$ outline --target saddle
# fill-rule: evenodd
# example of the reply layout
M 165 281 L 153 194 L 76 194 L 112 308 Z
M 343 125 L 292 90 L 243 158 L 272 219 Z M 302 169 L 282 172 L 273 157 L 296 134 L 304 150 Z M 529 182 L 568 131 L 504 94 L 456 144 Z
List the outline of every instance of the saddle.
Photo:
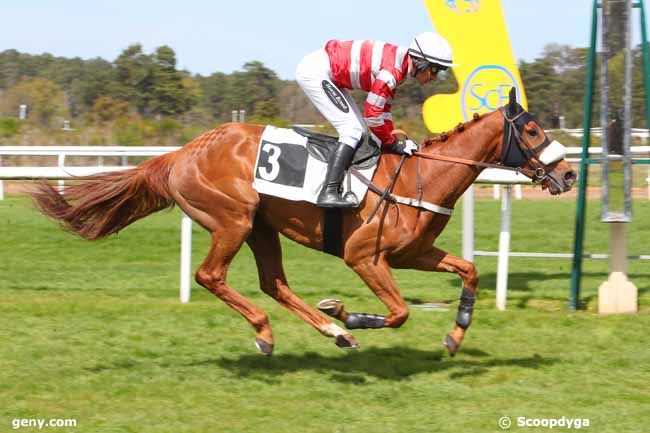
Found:
M 307 152 L 314 158 L 322 162 L 327 163 L 329 155 L 335 148 L 337 143 L 339 138 L 297 127 L 291 128 L 297 133 L 307 138 Z M 381 153 L 380 145 L 376 143 L 368 136 L 364 136 L 353 157 L 352 165 L 360 170 L 375 166 Z

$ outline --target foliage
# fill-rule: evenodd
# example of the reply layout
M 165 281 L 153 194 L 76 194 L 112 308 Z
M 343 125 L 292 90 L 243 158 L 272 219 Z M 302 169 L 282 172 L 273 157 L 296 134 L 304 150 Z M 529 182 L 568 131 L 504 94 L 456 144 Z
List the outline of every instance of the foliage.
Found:
M 604 317 L 595 314 L 597 287 L 608 275 L 607 261 L 587 260 L 584 266 L 583 295 L 589 310 L 572 313 L 566 310 L 571 262 L 567 259 L 512 259 L 507 312 L 494 310 L 496 257 L 476 258 L 481 278 L 474 322 L 458 355 L 450 359 L 439 344 L 453 324 L 460 288 L 456 275 L 399 270 L 394 273 L 409 304 L 425 301 L 451 302 L 448 310 L 437 312 L 412 308 L 408 322 L 400 329 L 353 331 L 363 346 L 356 352 L 345 351 L 286 311 L 259 289 L 256 267 L 247 246 L 236 256 L 227 282 L 270 315 L 277 347 L 271 359 L 255 354 L 254 332 L 244 319 L 195 283 L 190 304 L 178 303 L 178 252 L 180 211 L 158 213 L 128 228 L 114 238 L 94 244 L 71 236 L 33 210 L 28 200 L 11 198 L 0 203 L 4 223 L 0 227 L 5 253 L 0 262 L 0 324 L 6 344 L 0 345 L 0 423 L 8 427 L 15 418 L 75 418 L 81 431 L 110 432 L 305 432 L 497 432 L 499 417 L 562 418 L 589 418 L 593 432 L 620 433 L 645 431 L 649 390 L 644 385 L 648 375 L 647 330 L 650 326 L 650 278 L 646 263 L 630 262 L 629 273 L 640 289 L 640 314 Z M 283 240 L 284 265 L 293 290 L 311 306 L 327 296 L 342 299 L 350 310 L 384 314 L 383 305 L 340 260 Z M 567 252 L 571 246 L 574 203 L 562 199 L 516 202 L 513 217 L 513 250 Z M 476 201 L 477 249 L 495 250 L 498 237 L 499 201 Z M 630 226 L 630 253 L 647 253 L 650 238 L 643 222 L 650 218 L 648 201 L 635 202 L 635 221 Z M 595 205 L 588 215 L 587 250 L 606 253 L 608 240 Z M 460 252 L 461 216 L 459 208 L 437 245 L 456 254 Z M 209 235 L 194 224 L 192 264 L 198 266 L 207 252 Z M 553 227 L 552 237 L 547 230 L 529 228 Z
M 115 145 L 132 146 L 140 146 L 146 144 L 143 138 L 142 126 L 140 121 L 134 121 L 126 117 L 122 117 L 115 122 L 113 135 L 115 140 Z
M 253 115 L 265 118 L 273 118 L 279 116 L 280 111 L 278 105 L 275 101 L 271 100 L 263 100 L 256 103 L 254 107 Z
M 8 117 L 0 117 L 0 137 L 7 138 L 13 137 L 19 133 L 20 129 L 20 122 L 16 118 Z
M 550 44 L 545 49 L 543 56 L 532 62 L 521 62 L 519 67 L 526 90 L 530 110 L 538 115 L 541 121 L 550 127 L 557 127 L 559 116 L 564 116 L 567 128 L 577 128 L 582 126 L 588 48 L 572 48 L 564 45 Z M 636 127 L 646 127 L 641 50 L 640 46 L 633 50 L 632 99 L 632 124 Z M 613 96 L 611 101 L 621 101 L 623 76 L 624 72 L 622 55 L 619 54 L 609 59 L 609 83 Z M 598 119 L 600 114 L 600 92 L 594 91 L 593 119 Z M 599 89 L 600 71 L 600 58 L 597 58 L 595 68 L 595 81 L 594 90 Z
M 217 72 L 204 76 L 178 70 L 175 51 L 169 46 L 158 47 L 151 53 L 144 52 L 142 45 L 136 43 L 125 48 L 114 60 L 55 57 L 49 54 L 31 55 L 12 50 L 0 51 L 0 114 L 14 117 L 17 113 L 17 95 L 31 92 L 37 107 L 30 101 L 30 121 L 44 128 L 60 128 L 55 118 L 72 116 L 77 128 L 101 126 L 110 141 L 115 125 L 121 141 L 132 143 L 143 142 L 145 138 L 137 139 L 137 127 L 128 127 L 122 122 L 116 126 L 117 119 L 136 113 L 144 120 L 171 118 L 180 123 L 179 133 L 171 134 L 175 139 L 188 138 L 187 129 L 210 128 L 219 123 L 229 121 L 233 110 L 246 110 L 247 120 L 278 125 L 327 123 L 314 107 L 294 80 L 280 80 L 275 72 L 258 61 L 247 62 L 238 70 L 231 73 Z M 567 128 L 580 128 L 583 116 L 583 102 L 588 49 L 550 43 L 539 58 L 519 65 L 531 109 L 549 129 L 558 127 L 560 115 L 564 117 Z M 396 124 L 407 125 L 414 137 L 428 135 L 421 120 L 421 105 L 432 94 L 458 92 L 459 84 L 452 72 L 450 79 L 421 86 L 410 78 L 401 84 L 393 103 L 393 115 Z M 639 46 L 634 50 L 633 89 L 632 96 L 633 126 L 645 127 L 645 105 L 640 50 Z M 621 56 L 609 58 L 612 84 L 621 83 L 623 72 Z M 353 98 L 362 107 L 366 94 L 361 91 L 352 91 Z M 599 92 L 595 92 L 594 119 L 599 117 Z M 171 143 L 170 133 L 163 136 L 162 141 Z M 596 79 L 600 69 L 596 64 Z
M 166 117 L 161 119 L 161 120 L 157 122 L 157 136 L 167 137 L 171 136 L 178 132 L 182 127 L 180 123 L 174 119 L 170 117 Z
M 279 117 L 266 117 L 253 115 L 249 117 L 246 121 L 249 123 L 263 125 L 270 125 L 283 128 L 288 128 L 292 126 L 292 123 L 286 119 Z
M 232 110 L 245 110 L 248 115 L 273 118 L 278 116 L 280 101 L 276 100 L 281 86 L 281 82 L 273 71 L 267 68 L 259 61 L 245 63 L 242 71 L 236 71 L 229 75 L 218 73 L 213 74 L 208 77 L 199 79 L 205 98 L 204 104 L 215 118 L 224 121 L 230 120 Z
M 246 120 L 251 123 L 272 125 L 278 127 L 290 127 L 292 123 L 285 119 L 280 117 L 280 110 L 277 104 L 274 100 L 264 100 L 256 103 L 255 105 L 254 114 Z
M 140 44 L 134 44 L 125 49 L 114 62 L 116 71 L 116 88 L 114 93 L 115 97 L 127 101 L 137 108 L 138 112 L 145 114 L 148 112 L 150 99 L 152 75 L 151 77 L 152 63 L 151 57 L 144 54 Z
M 20 104 L 27 104 L 27 121 L 42 126 L 53 126 L 54 119 L 66 117 L 68 113 L 63 92 L 57 84 L 45 78 L 40 78 L 25 78 L 16 85 L 7 91 L 4 100 L 3 112 L 6 114 L 18 113 Z
M 117 120 L 117 119 L 125 116 L 129 113 L 130 109 L 129 103 L 125 101 L 115 99 L 108 96 L 101 96 L 95 100 L 89 114 L 90 123 L 103 124 Z
M 180 114 L 189 110 L 192 105 L 192 101 L 189 97 L 183 84 L 183 74 L 176 70 L 176 60 L 174 51 L 169 46 L 162 46 L 157 49 L 152 62 L 152 69 L 151 100 L 148 109 L 153 113 L 167 116 Z

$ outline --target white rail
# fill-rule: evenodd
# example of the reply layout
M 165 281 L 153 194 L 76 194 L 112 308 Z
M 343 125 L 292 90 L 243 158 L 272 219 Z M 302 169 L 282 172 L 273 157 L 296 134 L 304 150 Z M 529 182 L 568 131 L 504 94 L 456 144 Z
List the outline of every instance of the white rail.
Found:
M 584 134 L 584 130 L 581 128 L 574 129 L 563 129 L 547 130 L 546 133 L 564 133 L 574 137 L 582 137 Z M 638 128 L 631 128 L 631 133 L 632 137 L 634 137 L 646 139 L 650 137 L 650 133 L 648 129 Z M 590 135 L 597 136 L 602 136 L 602 127 L 595 127 L 590 129 Z
M 141 147 L 112 146 L 106 147 L 82 146 L 0 146 L 0 156 L 57 156 L 58 166 L 54 167 L 0 167 L 0 179 L 11 180 L 44 179 L 59 180 L 59 185 L 63 188 L 63 181 L 72 177 L 85 176 L 106 172 L 129 169 L 134 167 L 128 165 L 128 156 L 145 156 L 149 157 L 161 155 L 178 149 L 178 147 L 165 147 L 161 146 Z M 183 213 L 181 225 L 180 268 L 180 302 L 185 303 L 190 301 L 191 279 L 191 248 L 192 220 Z M 123 165 L 119 166 L 101 166 L 101 158 L 95 167 L 85 167 L 65 166 L 65 160 L 67 156 L 95 156 L 100 158 L 107 156 L 119 156 Z M 2 181 L 0 181 L 0 200 L 4 195 Z
M 2 179 L 8 180 L 47 179 L 59 180 L 62 187 L 64 180 L 76 176 L 84 176 L 109 171 L 130 169 L 127 158 L 133 156 L 148 157 L 160 155 L 179 149 L 176 147 L 152 146 L 144 147 L 112 146 L 103 147 L 92 146 L 0 146 L 0 157 L 5 156 L 57 156 L 57 167 L 0 167 L 0 200 L 4 194 Z M 497 276 L 497 305 L 499 309 L 505 309 L 507 287 L 508 261 L 510 256 L 533 255 L 537 257 L 553 257 L 563 253 L 510 253 L 510 230 L 511 204 L 509 191 L 512 185 L 531 184 L 529 179 L 515 172 L 493 169 L 483 170 L 476 183 L 498 184 L 505 185 L 506 191 L 502 196 L 501 216 L 502 220 L 499 241 L 499 252 L 474 251 L 474 198 L 473 187 L 469 188 L 463 198 L 463 256 L 468 260 L 472 261 L 475 255 L 498 255 Z M 191 219 L 183 214 L 181 225 L 180 301 L 184 303 L 190 301 L 191 261 Z M 65 165 L 66 156 L 90 156 L 99 157 L 98 166 L 90 167 L 74 167 Z M 103 156 L 121 156 L 122 166 L 102 167 Z M 631 148 L 633 156 L 647 156 L 650 152 L 650 146 L 635 146 Z M 567 148 L 567 156 L 581 155 L 581 148 Z M 601 155 L 601 148 L 595 147 L 589 149 L 589 155 Z M 568 162 L 579 162 L 579 157 L 567 157 Z M 650 176 L 648 180 L 650 186 Z

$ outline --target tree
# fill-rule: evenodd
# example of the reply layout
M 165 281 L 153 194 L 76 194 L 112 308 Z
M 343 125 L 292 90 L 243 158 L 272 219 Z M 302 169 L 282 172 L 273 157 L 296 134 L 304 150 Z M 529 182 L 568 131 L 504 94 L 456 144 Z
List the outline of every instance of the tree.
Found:
M 95 101 L 89 113 L 89 117 L 92 122 L 100 125 L 117 120 L 119 118 L 126 116 L 130 110 L 129 102 L 114 99 L 109 96 L 100 96 Z
M 96 100 L 101 97 L 111 97 L 115 92 L 116 86 L 116 73 L 111 63 L 99 58 L 82 62 L 78 75 L 67 85 L 64 86 L 70 111 L 73 116 L 79 116 L 91 110 Z
M 260 101 L 255 104 L 255 108 L 253 114 L 256 116 L 263 118 L 270 118 L 279 117 L 280 111 L 278 105 L 274 100 L 268 100 L 264 101 Z
M 188 89 L 183 82 L 183 73 L 176 70 L 176 60 L 174 51 L 169 46 L 162 46 L 157 49 L 153 59 L 151 94 L 152 92 L 151 105 L 151 111 L 156 114 L 169 116 L 181 114 L 188 111 L 195 103 L 192 97 L 196 95 L 188 95 L 187 91 Z
M 118 57 L 114 62 L 116 70 L 116 78 L 117 82 L 112 97 L 130 102 L 142 114 L 146 114 L 148 110 L 151 97 L 152 77 L 153 62 L 151 57 L 143 53 L 141 44 L 135 44 L 126 48 Z
M 557 127 L 557 117 L 561 115 L 556 85 L 557 79 L 552 63 L 545 58 L 538 59 L 531 63 L 522 62 L 519 66 L 520 71 L 526 90 L 526 94 L 528 98 L 528 108 L 530 112 L 535 114 L 543 125 L 552 125 Z
M 225 74 L 220 72 L 216 72 L 207 77 L 199 77 L 197 81 L 204 96 L 203 105 L 214 118 L 225 120 L 227 115 L 233 109 L 239 108 L 227 105 L 232 102 L 229 101 L 231 76 Z
M 279 116 L 286 119 L 290 119 L 294 122 L 300 124 L 321 124 L 325 122 L 324 118 L 305 94 L 300 87 L 295 81 L 284 81 L 281 88 L 278 92 L 277 99 L 280 102 L 279 107 L 280 111 Z
M 265 67 L 263 63 L 258 61 L 246 62 L 243 67 L 244 71 L 239 71 L 232 74 L 232 80 L 230 88 L 230 96 L 234 103 L 239 102 L 239 108 L 243 108 L 250 113 L 254 112 L 255 104 L 261 101 L 275 100 L 280 86 L 280 81 L 275 72 Z
M 5 101 L 6 105 L 3 111 L 15 115 L 19 110 L 19 105 L 26 104 L 28 108 L 28 121 L 44 126 L 51 126 L 55 117 L 68 117 L 68 112 L 63 91 L 57 84 L 44 78 L 27 78 L 8 90 L 6 96 Z

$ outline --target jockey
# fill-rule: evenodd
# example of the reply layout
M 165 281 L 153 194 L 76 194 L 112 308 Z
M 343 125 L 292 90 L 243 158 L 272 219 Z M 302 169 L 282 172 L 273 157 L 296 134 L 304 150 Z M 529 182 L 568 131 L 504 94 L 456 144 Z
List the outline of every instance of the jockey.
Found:
M 408 49 L 379 41 L 358 40 L 352 41 L 329 40 L 324 47 L 304 57 L 296 68 L 296 79 L 305 93 L 320 112 L 335 128 L 339 136 L 337 148 L 330 154 L 325 182 L 318 198 L 318 205 L 322 207 L 354 207 L 358 204 L 354 198 L 347 200 L 341 196 L 340 186 L 358 145 L 366 134 L 369 126 L 372 137 L 382 144 L 382 148 L 393 153 L 410 156 L 417 148 L 417 144 L 410 140 L 401 140 L 392 135 L 393 125 L 390 111 L 397 86 L 408 77 L 413 77 L 422 85 L 436 79 L 439 72 L 455 66 L 452 61 L 452 50 L 448 42 L 437 33 L 426 32 L 418 35 L 413 39 Z M 364 105 L 363 117 L 347 89 L 361 89 L 369 92 Z

